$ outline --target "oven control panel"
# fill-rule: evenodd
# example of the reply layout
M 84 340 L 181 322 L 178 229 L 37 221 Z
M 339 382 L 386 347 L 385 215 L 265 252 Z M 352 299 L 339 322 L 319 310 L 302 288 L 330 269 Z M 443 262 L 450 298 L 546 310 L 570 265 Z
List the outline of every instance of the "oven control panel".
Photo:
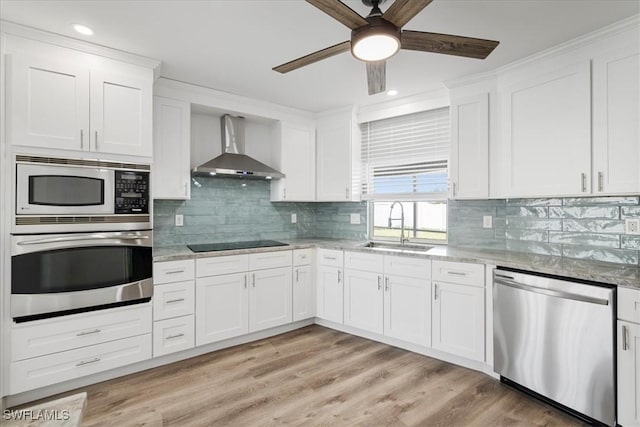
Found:
M 115 173 L 115 214 L 149 214 L 149 172 L 127 171 L 116 170 Z

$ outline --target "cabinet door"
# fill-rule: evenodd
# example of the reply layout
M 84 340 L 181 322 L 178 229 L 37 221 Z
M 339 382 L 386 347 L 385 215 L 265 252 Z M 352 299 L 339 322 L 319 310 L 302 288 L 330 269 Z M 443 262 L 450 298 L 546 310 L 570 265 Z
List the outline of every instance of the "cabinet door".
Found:
M 292 321 L 292 271 L 291 267 L 282 267 L 280 268 L 251 272 L 251 287 L 249 295 L 249 331 L 253 332 L 289 323 Z
M 153 161 L 154 159 L 152 184 L 153 197 L 157 199 L 173 199 L 188 200 L 190 196 L 190 103 L 159 97 L 154 97 L 154 107 L 153 116 L 154 124 L 153 147 Z
M 591 149 L 591 130 L 590 61 L 584 62 L 518 83 L 505 89 L 502 96 L 503 126 L 502 140 L 504 144 L 506 166 L 505 187 L 508 197 L 581 195 L 590 193 Z
M 248 276 L 245 272 L 227 275 L 215 276 L 197 279 L 196 284 L 196 346 L 214 342 L 248 333 Z
M 7 96 L 8 109 L 7 122 L 8 130 L 7 134 L 8 142 L 12 144 L 41 147 L 55 149 L 88 150 L 89 132 L 89 70 L 71 63 L 60 63 L 52 60 L 14 54 L 8 57 Z
M 316 283 L 316 317 L 338 323 L 343 323 L 343 272 L 342 268 L 331 266 L 324 266 L 322 265 L 317 268 Z
M 430 329 L 431 323 L 430 284 L 430 280 L 423 278 L 417 278 L 389 275 L 385 277 L 384 287 L 385 291 L 384 300 L 384 335 L 424 346 L 431 346 L 431 333 Z
M 618 423 L 626 427 L 640 426 L 640 325 L 621 321 L 618 321 L 618 336 L 617 340 L 618 344 L 617 359 L 618 385 Z
M 451 102 L 451 162 L 450 166 L 451 188 L 451 196 L 456 199 L 473 198 L 489 198 L 489 97 L 487 92 L 479 95 Z
M 433 331 L 432 336 L 433 348 L 478 361 L 484 361 L 484 288 L 440 282 L 433 282 Z
M 375 333 L 383 334 L 383 278 L 381 274 L 374 273 L 356 270 L 349 270 L 345 269 L 344 292 L 344 324 Z
M 280 140 L 280 171 L 285 174 L 285 178 L 272 182 L 272 201 L 315 201 L 315 129 L 306 128 L 287 124 L 281 124 Z
M 314 317 L 315 313 L 315 289 L 313 285 L 312 270 L 311 265 L 294 266 L 293 275 L 293 321 L 297 321 Z
M 99 152 L 152 157 L 152 141 L 151 137 L 152 123 L 152 81 L 103 71 L 91 70 L 91 146 L 93 150 Z
M 640 103 L 640 53 L 637 48 L 622 50 L 595 58 L 593 62 L 593 142 L 594 192 L 605 194 L 624 194 L 640 192 Z
M 319 121 L 317 131 L 317 192 L 316 197 L 318 201 L 342 201 L 351 200 L 352 171 L 351 166 L 352 158 L 351 154 L 352 144 L 352 122 L 349 115 L 327 118 Z

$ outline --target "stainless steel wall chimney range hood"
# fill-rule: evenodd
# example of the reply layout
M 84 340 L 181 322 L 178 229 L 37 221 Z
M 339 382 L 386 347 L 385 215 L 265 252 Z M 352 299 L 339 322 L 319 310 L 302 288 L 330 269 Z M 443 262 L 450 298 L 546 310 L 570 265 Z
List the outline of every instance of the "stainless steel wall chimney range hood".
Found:
M 245 154 L 245 127 L 244 118 L 225 115 L 221 117 L 222 150 L 222 154 L 200 165 L 192 170 L 193 175 L 265 179 L 275 179 L 284 178 L 284 174 L 250 157 Z

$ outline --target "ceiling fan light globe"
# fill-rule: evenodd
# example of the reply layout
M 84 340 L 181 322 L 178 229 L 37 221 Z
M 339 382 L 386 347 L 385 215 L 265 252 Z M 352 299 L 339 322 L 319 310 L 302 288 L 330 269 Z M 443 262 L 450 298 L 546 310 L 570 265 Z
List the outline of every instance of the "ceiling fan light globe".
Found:
M 394 55 L 400 48 L 400 41 L 392 35 L 386 34 L 373 34 L 362 38 L 352 44 L 352 54 L 358 59 L 364 61 L 377 61 L 386 59 Z

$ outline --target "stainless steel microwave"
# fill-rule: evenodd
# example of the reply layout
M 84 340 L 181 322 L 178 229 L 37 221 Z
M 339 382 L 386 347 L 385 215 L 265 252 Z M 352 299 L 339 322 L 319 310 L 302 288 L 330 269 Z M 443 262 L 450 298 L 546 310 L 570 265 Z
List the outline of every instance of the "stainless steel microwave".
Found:
M 151 228 L 150 209 L 150 198 L 149 165 L 89 160 L 50 158 L 27 156 L 16 156 L 15 219 L 13 233 L 36 233 L 103 230 L 139 230 Z

